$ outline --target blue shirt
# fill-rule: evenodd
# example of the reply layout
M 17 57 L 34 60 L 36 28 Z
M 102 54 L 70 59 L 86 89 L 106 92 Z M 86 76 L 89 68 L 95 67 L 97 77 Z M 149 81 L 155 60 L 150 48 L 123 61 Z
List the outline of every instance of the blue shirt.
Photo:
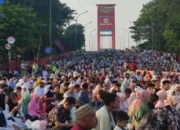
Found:
M 80 106 L 82 106 L 90 102 L 90 100 L 87 92 L 82 91 L 79 97 L 79 102 Z

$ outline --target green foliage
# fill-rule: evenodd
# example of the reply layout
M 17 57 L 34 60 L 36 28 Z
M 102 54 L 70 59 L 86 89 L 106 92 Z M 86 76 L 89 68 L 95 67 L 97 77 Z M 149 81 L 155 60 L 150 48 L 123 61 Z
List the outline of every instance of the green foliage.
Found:
M 69 28 L 68 26 L 64 34 L 64 38 L 65 48 L 69 50 L 67 51 L 73 51 L 77 49 L 79 50 L 80 49 L 84 46 L 85 42 L 84 29 L 84 27 L 83 26 L 79 24 L 76 26 L 76 24 L 72 24 L 74 25 L 70 25 Z M 76 33 L 76 27 L 77 29 L 77 36 Z
M 180 27 L 180 1 L 178 0 L 153 0 L 148 3 L 144 5 L 140 15 L 138 19 L 134 22 L 134 26 L 130 27 L 132 34 L 133 32 L 132 38 L 137 42 L 143 42 L 143 44 L 139 45 L 139 48 L 150 49 L 153 47 L 153 49 L 162 51 L 177 52 L 180 50 L 179 39 L 180 41 L 180 33 L 179 35 Z M 153 38 L 154 40 L 152 42 L 152 31 L 153 33 Z
M 1 45 L 5 45 L 7 42 L 7 38 L 10 36 L 14 36 L 16 40 L 15 45 L 15 47 L 12 47 L 12 52 L 15 53 L 22 53 L 27 50 L 31 48 L 33 45 L 34 49 L 39 43 L 36 37 L 39 34 L 38 29 L 36 14 L 31 7 L 23 7 L 20 5 L 15 5 L 8 3 L 7 2 L 6 6 L 2 5 L 0 5 L 0 12 L 4 14 L 3 18 L 0 19 L 0 38 L 1 36 L 0 43 Z M 6 54 L 6 50 L 4 49 L 3 54 Z M 15 49 L 18 47 L 20 50 Z
M 4 17 L 0 19 L 0 44 L 3 45 L 3 46 L 0 47 L 0 54 L 6 56 L 7 56 L 7 51 L 3 48 L 5 43 L 6 45 L 8 36 L 14 36 L 16 40 L 15 45 L 16 46 L 12 48 L 12 53 L 15 54 L 22 54 L 22 55 L 28 52 L 34 53 L 33 54 L 34 58 L 37 59 L 40 57 L 43 57 L 47 55 L 43 52 L 45 48 L 50 46 L 49 32 L 50 14 L 50 1 L 51 1 L 52 13 L 52 22 L 51 26 L 52 32 L 51 31 L 52 41 L 52 53 L 60 53 L 57 46 L 54 43 L 55 40 L 60 39 L 64 39 L 64 35 L 65 29 L 68 25 L 69 23 L 74 17 L 72 16 L 75 11 L 70 8 L 65 4 L 62 4 L 59 0 L 6 0 L 6 4 L 4 4 L 0 5 L 0 11 L 4 16 Z

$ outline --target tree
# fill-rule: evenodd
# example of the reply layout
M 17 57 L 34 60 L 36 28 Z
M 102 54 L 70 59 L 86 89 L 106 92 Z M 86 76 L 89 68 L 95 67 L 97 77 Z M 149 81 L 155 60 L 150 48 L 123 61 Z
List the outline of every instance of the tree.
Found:
M 45 48 L 50 46 L 50 41 L 49 36 L 50 38 L 49 30 L 50 24 L 49 26 L 50 10 L 50 1 L 51 1 L 52 7 L 52 22 L 51 26 L 52 32 L 51 31 L 52 41 L 52 52 L 55 53 L 60 53 L 60 51 L 58 51 L 57 47 L 54 43 L 55 40 L 59 39 L 63 39 L 63 34 L 65 30 L 65 28 L 74 17 L 72 15 L 74 12 L 74 10 L 70 9 L 66 4 L 62 4 L 59 0 L 9 0 L 9 2 L 6 0 L 7 2 L 5 7 L 5 5 L 1 5 L 0 9 L 3 13 L 5 16 L 0 22 L 1 23 L 0 28 L 0 34 L 1 38 L 0 42 L 5 43 L 8 36 L 11 35 L 15 36 L 16 40 L 16 48 L 17 46 L 19 51 L 13 48 L 14 53 L 21 53 L 21 54 L 29 52 L 33 53 L 34 59 L 39 59 L 39 57 L 42 57 L 47 55 L 43 52 Z M 5 51 L 3 51 L 3 55 L 7 55 Z M 2 49 L 1 47 L 0 50 Z
M 179 39 L 180 33 L 179 35 L 180 27 L 180 22 L 179 18 L 180 14 L 180 10 L 179 5 L 180 7 L 180 1 L 178 0 L 152 0 L 143 6 L 143 8 L 139 17 L 134 23 L 134 26 L 130 27 L 132 34 L 133 32 L 132 38 L 136 41 L 143 41 L 143 43 L 138 47 L 145 49 L 151 49 L 153 46 L 153 49 L 162 51 L 177 52 L 180 50 L 179 44 Z
M 0 41 L 1 45 L 6 44 L 8 36 L 14 36 L 16 40 L 15 45 L 15 47 L 12 47 L 12 50 L 13 54 L 17 54 L 18 53 L 23 54 L 24 52 L 33 48 L 36 49 L 40 42 L 39 43 L 38 37 L 39 33 L 38 30 L 38 26 L 42 26 L 40 25 L 38 25 L 37 22 L 36 14 L 31 7 L 22 7 L 20 4 L 14 5 L 10 3 L 7 3 L 6 6 L 2 5 L 0 5 L 0 12 L 2 12 L 4 16 L 0 21 L 0 37 L 1 37 Z M 3 54 L 5 56 L 6 56 L 6 52 L 4 49 Z M 16 48 L 20 48 L 21 49 L 16 49 Z
M 76 33 L 76 24 L 72 24 L 74 25 L 71 25 L 68 27 L 67 28 L 65 31 L 64 36 L 64 41 L 66 50 L 70 51 L 77 50 L 81 49 L 85 44 L 84 28 L 82 25 L 78 24 L 77 27 L 77 36 Z

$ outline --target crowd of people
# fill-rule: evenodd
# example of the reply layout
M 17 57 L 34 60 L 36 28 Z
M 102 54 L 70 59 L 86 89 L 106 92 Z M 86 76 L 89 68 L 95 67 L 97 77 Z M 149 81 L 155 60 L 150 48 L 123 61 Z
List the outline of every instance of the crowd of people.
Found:
M 36 122 L 46 121 L 42 129 L 65 130 L 180 130 L 180 76 L 178 73 L 180 70 L 180 65 L 176 60 L 174 55 L 167 54 L 159 55 L 152 51 L 134 51 L 130 50 L 126 51 L 110 50 L 103 50 L 105 51 L 91 52 L 83 52 L 75 53 L 71 56 L 63 58 L 57 61 L 52 62 L 48 64 L 40 64 L 34 63 L 30 68 L 27 62 L 25 67 L 24 61 L 21 65 L 21 73 L 14 73 L 13 75 L 5 77 L 5 75 L 0 76 L 0 127 L 17 130 L 27 128 L 26 123 L 27 121 Z M 172 74 L 170 73 L 163 73 L 163 71 L 170 72 L 176 72 Z M 151 74 L 148 70 L 152 70 Z

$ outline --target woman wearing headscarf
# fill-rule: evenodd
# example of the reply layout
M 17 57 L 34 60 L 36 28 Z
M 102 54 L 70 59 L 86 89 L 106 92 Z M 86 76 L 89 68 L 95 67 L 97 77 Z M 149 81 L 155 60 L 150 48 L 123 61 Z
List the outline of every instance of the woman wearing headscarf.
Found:
M 33 117 L 34 118 L 41 117 L 41 113 L 39 111 L 39 107 L 38 102 L 39 104 L 40 96 L 36 93 L 35 92 L 32 96 L 32 98 L 29 104 L 29 115 Z
M 23 115 L 28 115 L 28 105 L 31 99 L 31 95 L 30 95 L 28 87 L 25 85 L 22 86 L 21 95 L 21 100 L 19 102 L 20 106 L 21 105 L 23 113 L 25 114 Z
M 167 92 L 165 90 L 161 90 L 159 91 L 158 91 L 156 95 L 160 98 L 159 99 L 156 105 L 155 104 L 155 108 L 162 107 L 166 106 L 165 105 L 165 100 L 167 100 Z
M 138 130 L 180 130 L 180 113 L 174 109 L 168 104 L 170 103 L 165 104 L 165 107 L 160 107 L 153 109 L 155 110 L 150 111 L 142 118 L 140 123 L 139 126 Z
M 138 91 L 136 94 L 136 98 L 130 106 L 129 111 L 130 118 L 131 116 L 133 120 L 132 121 L 131 129 L 132 129 L 136 128 L 134 129 L 137 130 L 139 126 L 139 124 L 142 118 L 145 114 L 149 112 L 148 101 L 149 103 L 150 97 L 150 93 L 146 90 L 140 90 L 142 91 Z
M 28 87 L 25 85 L 23 85 L 22 88 L 21 92 L 21 96 L 22 96 L 26 94 L 30 94 Z

